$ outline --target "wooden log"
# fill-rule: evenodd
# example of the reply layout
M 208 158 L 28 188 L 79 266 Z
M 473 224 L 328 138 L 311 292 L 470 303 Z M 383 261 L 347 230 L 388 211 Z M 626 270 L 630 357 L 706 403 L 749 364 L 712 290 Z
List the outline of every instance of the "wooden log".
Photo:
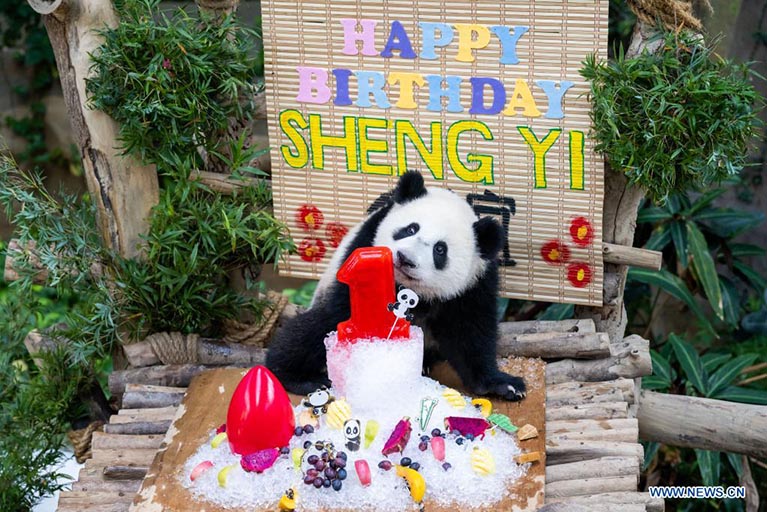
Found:
M 656 270 L 660 270 L 662 263 L 662 252 L 603 242 L 603 258 L 604 262 L 620 265 L 625 265 Z
M 514 335 L 557 332 L 560 333 L 592 333 L 596 332 L 595 323 L 590 319 L 567 319 L 569 320 L 550 321 L 540 320 L 512 322 L 501 322 L 499 325 L 499 334 L 501 338 Z
M 605 419 L 628 418 L 628 404 L 625 402 L 608 402 L 606 403 L 583 404 L 577 405 L 568 405 L 551 408 L 546 407 L 546 421 L 576 420 L 579 419 Z
M 28 0 L 32 8 L 41 14 L 53 49 L 75 142 L 79 148 L 89 193 L 97 208 L 99 227 L 105 246 L 124 257 L 130 258 L 139 255 L 140 235 L 148 231 L 148 218 L 151 209 L 158 201 L 159 193 L 158 180 L 154 167 L 144 166 L 136 159 L 122 154 L 118 140 L 119 128 L 116 122 L 103 112 L 89 108 L 85 85 L 86 78 L 90 76 L 92 60 L 86 56 L 96 51 L 103 41 L 98 31 L 103 28 L 116 26 L 118 20 L 112 3 L 98 0 Z
M 547 465 L 554 465 L 580 461 L 604 457 L 634 457 L 640 464 L 643 459 L 643 448 L 641 444 L 637 443 L 613 442 L 575 441 L 547 441 L 546 446 Z
M 102 432 L 94 432 L 92 439 L 92 451 L 119 449 L 158 449 L 162 443 L 163 435 L 119 435 Z
M 596 429 L 555 433 L 546 432 L 546 439 L 555 442 L 559 442 L 571 440 L 586 441 L 630 442 L 638 443 L 638 428 L 628 429 Z
M 140 422 L 113 424 L 104 425 L 104 431 L 109 434 L 132 435 L 139 435 L 162 434 L 166 433 L 170 426 L 172 420 L 163 420 L 159 421 Z
M 636 458 L 632 457 L 603 457 L 599 458 L 546 467 L 546 490 L 548 496 L 548 486 L 556 482 L 583 479 L 589 479 L 624 476 L 634 476 L 635 480 L 634 489 L 636 488 L 636 482 L 640 473 L 640 466 Z
M 568 420 L 548 421 L 546 424 L 546 434 L 560 434 L 570 432 L 601 431 L 604 430 L 615 430 L 638 429 L 638 420 L 635 418 L 619 418 L 615 419 L 586 419 Z
M 250 366 L 261 365 L 265 363 L 266 349 L 262 347 L 245 345 L 238 343 L 229 343 L 212 339 L 200 338 L 197 342 L 197 363 L 211 366 L 232 365 L 245 367 Z M 161 364 L 159 357 L 155 354 L 149 342 L 142 341 L 140 342 L 123 345 L 123 351 L 130 365 L 136 368 Z
M 109 424 L 118 424 L 133 423 L 141 421 L 147 422 L 168 420 L 172 420 L 177 410 L 176 406 L 167 406 L 169 407 L 142 409 L 121 409 L 117 415 L 111 416 Z
M 499 356 L 504 357 L 512 356 L 533 357 L 540 357 L 545 359 L 562 358 L 588 359 L 601 358 L 610 355 L 610 339 L 605 333 L 575 333 L 539 332 L 528 334 L 513 334 L 499 337 L 497 348 Z
M 150 465 L 153 460 L 157 450 L 153 448 L 134 448 L 124 449 L 121 448 L 117 449 L 108 449 L 94 450 L 93 457 L 94 464 L 102 464 L 105 466 L 120 466 L 133 467 L 137 466 L 141 467 Z
M 569 504 L 588 505 L 589 507 L 599 505 L 608 505 L 613 507 L 612 510 L 623 510 L 622 506 L 635 505 L 645 505 L 647 512 L 664 512 L 665 505 L 663 500 L 659 498 L 653 498 L 646 492 L 611 492 L 609 493 L 599 493 L 588 495 L 579 496 L 574 498 L 552 498 L 546 497 L 547 504 L 550 500 L 553 502 L 565 502 Z
M 71 491 L 67 492 L 62 492 L 60 496 L 60 502 L 69 506 L 80 505 L 82 510 L 101 510 L 100 506 L 116 503 L 125 503 L 129 504 L 133 501 L 134 495 L 130 493 L 109 491 Z
M 640 437 L 644 440 L 661 442 L 668 445 L 745 454 L 752 457 L 763 458 L 767 457 L 767 407 L 680 395 L 665 394 L 643 390 L 640 395 L 638 413 Z
M 126 408 L 145 408 L 175 406 L 179 405 L 186 392 L 186 388 L 182 387 L 176 387 L 158 386 L 142 384 L 127 383 L 125 387 L 125 391 L 122 398 L 122 405 Z
M 537 512 L 614 512 L 618 510 L 621 512 L 646 512 L 648 508 L 643 504 L 622 504 L 619 509 L 613 504 L 581 504 L 570 501 L 549 503 L 538 509 Z
M 638 473 L 633 475 L 608 477 L 578 479 L 572 480 L 565 480 L 551 483 L 547 482 L 545 489 L 546 496 L 552 498 L 567 498 L 584 495 L 607 492 L 635 491 L 638 483 Z
M 77 481 L 72 483 L 72 491 L 82 491 L 89 492 L 96 491 L 119 492 L 134 495 L 138 492 L 141 484 L 141 480 L 103 480 L 103 472 L 99 472 L 99 481 Z
M 610 345 L 610 356 L 606 358 L 597 360 L 577 360 L 567 359 L 547 364 L 546 377 L 547 384 L 556 384 L 569 381 L 605 381 L 620 378 L 632 378 L 651 374 L 652 366 L 649 349 L 649 342 L 636 335 L 632 335 L 622 339 L 624 341 Z
M 97 510 L 100 512 L 129 512 L 131 503 L 119 502 L 108 504 L 102 504 L 97 507 L 84 506 L 79 503 L 71 504 L 65 500 L 62 503 L 61 499 L 56 512 L 82 512 L 85 510 Z
M 149 467 L 149 463 L 145 466 L 126 466 L 112 465 L 104 467 L 103 472 L 103 478 L 106 480 L 142 480 L 147 474 Z
M 611 402 L 625 401 L 630 404 L 634 402 L 634 381 L 629 379 L 615 379 L 617 380 L 592 383 L 586 383 L 572 382 L 547 386 L 547 392 L 546 401 L 547 407 L 552 407 L 566 405 L 574 405 L 586 403 Z
M 188 386 L 192 378 L 209 368 L 203 365 L 197 365 L 187 364 L 185 365 L 165 365 L 114 371 L 109 376 L 109 388 L 112 394 L 118 395 L 124 393 L 127 383 L 133 383 L 177 387 L 183 387 Z

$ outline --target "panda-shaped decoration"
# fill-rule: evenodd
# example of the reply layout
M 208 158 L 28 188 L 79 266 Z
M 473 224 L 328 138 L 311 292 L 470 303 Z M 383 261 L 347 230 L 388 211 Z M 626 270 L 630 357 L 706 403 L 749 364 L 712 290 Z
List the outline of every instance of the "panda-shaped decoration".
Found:
M 401 176 L 395 189 L 375 202 L 367 218 L 353 228 L 342 241 L 319 282 L 310 308 L 286 323 L 269 346 L 266 364 L 290 392 L 304 395 L 324 385 L 330 386 L 326 370 L 326 353 L 323 341 L 327 333 L 350 316 L 349 286 L 337 281 L 336 274 L 341 265 L 356 248 L 385 245 L 393 252 L 396 284 L 413 290 L 420 298 L 415 308 L 408 310 L 413 322 L 424 330 L 426 343 L 425 365 L 427 373 L 431 364 L 445 358 L 456 371 L 469 391 L 478 395 L 495 395 L 510 400 L 519 400 L 525 397 L 525 385 L 522 379 L 500 371 L 495 360 L 498 329 L 496 307 L 499 283 L 497 256 L 503 245 L 503 230 L 498 222 L 489 217 L 479 218 L 465 200 L 449 190 L 425 187 L 422 175 L 411 170 Z

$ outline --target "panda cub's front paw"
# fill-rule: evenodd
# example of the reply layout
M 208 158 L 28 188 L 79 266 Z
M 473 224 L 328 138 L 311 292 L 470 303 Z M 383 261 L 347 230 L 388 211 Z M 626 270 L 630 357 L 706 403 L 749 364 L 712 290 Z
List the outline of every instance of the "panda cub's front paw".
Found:
M 510 375 L 499 371 L 494 375 L 490 376 L 483 384 L 481 388 L 485 389 L 487 394 L 499 396 L 509 401 L 520 401 L 526 397 L 526 386 L 522 378 Z

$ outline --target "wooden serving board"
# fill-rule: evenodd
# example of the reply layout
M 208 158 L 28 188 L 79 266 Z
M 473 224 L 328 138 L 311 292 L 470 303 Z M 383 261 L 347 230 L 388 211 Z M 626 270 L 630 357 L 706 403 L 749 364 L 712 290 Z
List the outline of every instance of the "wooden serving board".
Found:
M 208 438 L 210 431 L 225 421 L 228 405 L 233 392 L 246 370 L 236 369 L 215 369 L 201 374 L 192 381 L 161 447 L 157 453 L 131 508 L 133 512 L 189 511 L 222 512 L 254 512 L 249 508 L 226 508 L 200 501 L 181 484 L 180 475 L 186 461 Z M 510 416 L 518 427 L 530 423 L 538 429 L 539 437 L 519 443 L 523 451 L 539 451 L 542 455 L 541 461 L 533 463 L 525 475 L 514 483 L 509 497 L 486 510 L 521 511 L 533 511 L 544 504 L 545 466 L 545 363 L 538 359 L 517 358 L 501 365 L 504 371 L 525 377 L 528 387 L 528 397 L 521 402 L 512 403 L 493 399 L 494 410 Z M 433 376 L 446 385 L 460 389 L 457 378 L 450 368 L 446 366 L 438 369 Z M 446 508 L 425 501 L 425 512 L 453 512 Z M 292 403 L 297 404 L 302 397 L 291 395 Z M 275 506 L 267 510 L 276 510 L 279 496 L 275 496 Z

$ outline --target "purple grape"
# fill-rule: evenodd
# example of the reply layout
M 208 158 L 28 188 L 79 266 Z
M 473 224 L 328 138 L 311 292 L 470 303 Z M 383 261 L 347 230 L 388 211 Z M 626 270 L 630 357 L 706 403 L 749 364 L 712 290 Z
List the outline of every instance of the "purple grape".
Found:
M 325 461 L 321 460 L 318 460 L 314 465 L 314 466 L 318 471 L 322 471 L 325 469 L 326 465 Z
M 428 443 L 428 442 L 430 439 L 431 438 L 427 435 L 424 435 L 420 437 L 421 442 L 425 442 Z
M 304 442 L 303 447 L 306 451 L 308 449 L 312 446 L 312 442 L 307 440 L 307 441 Z
M 420 451 L 426 451 L 428 448 L 428 443 L 423 441 L 419 443 L 418 447 Z
M 461 445 L 464 443 L 464 439 L 462 437 L 458 437 L 456 440 L 456 444 Z
M 309 434 L 314 433 L 315 430 L 313 426 L 311 425 L 305 425 L 302 430 L 305 434 Z
M 311 455 L 307 458 L 307 462 L 312 465 L 316 464 L 319 460 L 319 457 L 316 455 Z
M 338 469 L 337 472 L 337 479 L 340 480 L 345 480 L 347 476 L 347 471 L 344 469 Z
M 310 477 L 315 478 L 320 474 L 318 473 L 320 472 L 313 468 L 311 468 L 306 471 L 307 476 L 312 476 Z
M 323 487 L 327 488 L 331 487 L 331 480 L 326 478 L 326 479 L 323 480 Z
M 431 432 L 431 436 L 434 437 L 439 437 L 441 434 L 441 430 L 438 428 L 434 428 Z
M 390 461 L 386 460 L 382 460 L 377 466 L 385 471 L 389 471 L 392 467 L 392 463 Z
M 346 465 L 346 460 L 342 458 L 338 457 L 336 457 L 335 462 L 336 468 L 344 468 Z
M 342 487 L 342 483 L 341 480 L 337 479 L 332 481 L 332 486 L 335 491 L 340 491 Z
M 410 466 L 412 461 L 411 460 L 409 457 L 402 457 L 400 461 L 400 465 L 403 466 L 407 467 Z
M 303 431 L 302 427 L 298 426 L 296 428 L 295 426 L 294 434 L 296 437 L 300 437 L 303 433 Z
M 336 478 L 337 474 L 336 470 L 331 467 L 327 467 L 324 471 L 324 474 L 327 478 L 332 480 Z
M 420 468 L 420 464 L 417 462 L 412 462 L 410 466 L 410 468 L 416 471 L 418 471 Z
M 476 437 L 472 434 L 466 434 L 466 439 L 470 440 L 468 441 L 473 441 L 475 438 Z
M 313 480 L 313 484 L 315 488 L 321 488 L 323 485 L 323 478 L 319 477 L 318 477 Z
M 280 453 L 283 455 L 288 455 L 290 452 L 290 448 L 288 447 L 283 447 L 280 449 Z
M 339 457 L 345 461 L 347 461 L 348 458 L 346 453 L 342 451 L 338 451 L 340 452 L 337 452 L 336 457 Z
M 322 460 L 326 462 L 330 459 L 329 454 L 326 452 L 322 452 L 321 457 Z
M 442 464 L 443 469 L 446 471 L 448 471 L 452 467 L 450 463 L 448 462 L 446 462 Z
M 314 478 L 308 475 L 307 474 L 304 478 L 304 483 L 308 485 L 310 485 L 313 483 L 314 479 Z

